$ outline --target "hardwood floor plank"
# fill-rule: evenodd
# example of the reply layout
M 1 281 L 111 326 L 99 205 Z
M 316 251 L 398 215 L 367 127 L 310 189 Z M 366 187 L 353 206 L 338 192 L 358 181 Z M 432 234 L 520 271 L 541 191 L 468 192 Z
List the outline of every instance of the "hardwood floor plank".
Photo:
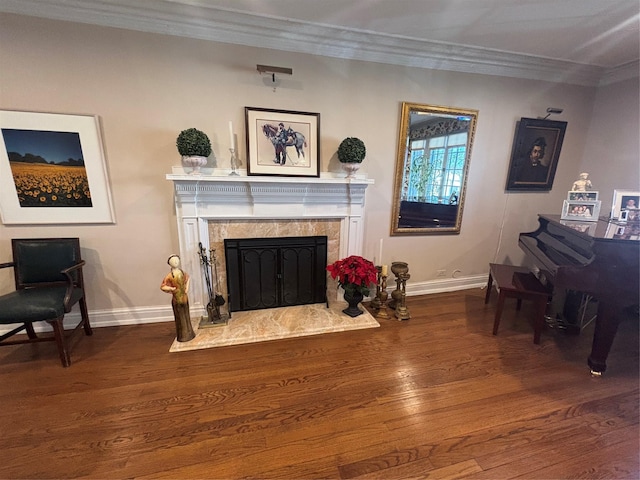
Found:
M 602 378 L 591 378 L 585 361 L 591 347 L 592 329 L 575 336 L 545 329 L 541 345 L 533 345 L 527 302 L 518 314 L 513 303 L 506 305 L 499 336 L 492 336 L 494 304 L 484 305 L 483 289 L 408 298 L 411 321 L 381 320 L 379 328 L 180 353 L 168 353 L 176 331 L 172 323 L 95 329 L 94 336 L 78 339 L 72 351 L 72 367 L 60 368 L 54 344 L 26 345 L 0 348 L 0 478 L 181 478 L 233 479 L 238 478 L 492 478 L 626 478 L 637 466 L 639 428 L 638 318 L 623 321 L 609 359 L 609 370 Z

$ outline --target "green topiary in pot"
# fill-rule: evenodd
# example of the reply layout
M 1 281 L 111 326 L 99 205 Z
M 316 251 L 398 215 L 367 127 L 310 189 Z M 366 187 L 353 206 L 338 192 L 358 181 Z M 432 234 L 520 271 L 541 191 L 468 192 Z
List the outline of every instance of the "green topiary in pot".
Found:
M 347 137 L 340 144 L 337 151 L 338 158 L 341 163 L 361 163 L 365 157 L 366 153 L 366 148 L 364 142 L 358 138 L 354 137 Z
M 207 135 L 203 132 L 195 128 L 189 128 L 181 132 L 177 138 L 176 144 L 179 154 L 183 156 L 198 156 L 207 157 L 211 154 L 212 150 L 210 141 Z

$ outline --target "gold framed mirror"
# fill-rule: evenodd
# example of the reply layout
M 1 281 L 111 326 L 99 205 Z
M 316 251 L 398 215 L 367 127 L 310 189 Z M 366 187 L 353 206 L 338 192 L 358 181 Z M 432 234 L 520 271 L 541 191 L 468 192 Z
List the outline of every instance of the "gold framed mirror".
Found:
M 467 179 L 478 114 L 476 110 L 402 102 L 395 173 L 392 214 L 391 235 L 460 234 Z

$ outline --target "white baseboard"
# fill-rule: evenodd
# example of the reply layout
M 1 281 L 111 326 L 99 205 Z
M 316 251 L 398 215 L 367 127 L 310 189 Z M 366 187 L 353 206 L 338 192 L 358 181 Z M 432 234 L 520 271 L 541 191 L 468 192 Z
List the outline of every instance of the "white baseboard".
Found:
M 96 328 L 114 326 L 137 325 L 150 323 L 169 322 L 174 321 L 172 307 L 164 306 L 92 310 L 89 313 L 91 325 Z M 466 277 L 442 279 L 424 282 L 407 284 L 406 293 L 408 297 L 413 296 L 485 287 L 487 280 L 487 274 Z M 80 314 L 77 304 L 72 311 L 65 316 L 65 329 L 73 328 L 80 320 Z M 37 332 L 51 330 L 47 323 L 39 322 L 33 326 Z M 0 328 L 0 335 L 11 330 L 11 326 Z M 192 308 L 192 315 L 202 315 L 204 312 Z M 395 287 L 391 286 L 386 290 L 390 293 Z
M 151 323 L 174 321 L 173 311 L 170 305 L 168 306 L 147 307 L 133 308 L 125 308 L 106 310 L 90 310 L 89 315 L 91 326 L 96 328 L 114 326 L 135 325 Z M 71 312 L 65 315 L 64 322 L 65 329 L 72 329 L 79 323 L 81 319 L 79 308 L 76 304 Z M 50 327 L 46 322 L 38 322 L 33 325 L 36 332 L 52 331 Z M 10 331 L 16 324 L 0 328 L 0 335 Z
M 417 283 L 408 283 L 406 287 L 406 292 L 407 296 L 411 296 L 431 294 L 486 287 L 487 283 L 487 274 L 481 274 L 472 276 L 441 279 Z

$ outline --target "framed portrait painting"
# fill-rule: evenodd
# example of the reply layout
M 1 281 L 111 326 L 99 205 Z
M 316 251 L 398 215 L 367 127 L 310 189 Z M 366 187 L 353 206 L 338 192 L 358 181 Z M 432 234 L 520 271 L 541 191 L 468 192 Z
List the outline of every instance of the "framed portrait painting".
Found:
M 96 116 L 0 110 L 0 212 L 3 224 L 63 224 L 114 223 L 113 207 L 98 120 Z
M 303 112 L 259 108 L 245 107 L 245 112 L 247 147 L 247 175 L 265 175 L 315 177 L 320 177 L 320 151 L 319 147 L 320 129 L 320 114 Z
M 506 186 L 506 191 L 550 191 L 552 188 L 567 124 L 568 122 L 526 118 L 521 118 L 516 128 Z

